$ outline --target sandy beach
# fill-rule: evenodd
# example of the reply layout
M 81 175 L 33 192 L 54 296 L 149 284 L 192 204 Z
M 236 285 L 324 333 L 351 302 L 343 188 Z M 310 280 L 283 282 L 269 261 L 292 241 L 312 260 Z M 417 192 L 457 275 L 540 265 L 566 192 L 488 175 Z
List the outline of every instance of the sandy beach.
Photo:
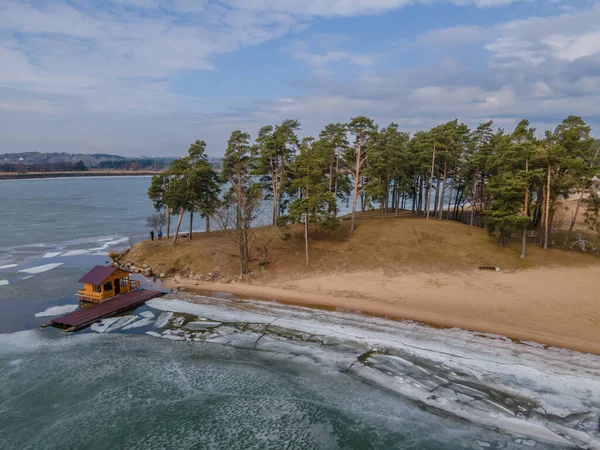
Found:
M 498 272 L 469 271 L 449 274 L 416 272 L 391 275 L 376 271 L 339 274 L 335 273 L 296 279 L 285 282 L 273 280 L 264 285 L 245 283 L 208 283 L 177 277 L 165 280 L 164 285 L 169 288 L 182 288 L 188 290 L 216 291 L 265 300 L 275 300 L 304 305 L 346 309 L 392 318 L 413 320 L 445 327 L 453 327 L 506 336 L 510 338 L 591 353 L 600 354 L 600 315 L 596 282 L 600 274 L 600 267 L 579 267 L 575 268 L 548 268 L 518 271 L 508 273 Z

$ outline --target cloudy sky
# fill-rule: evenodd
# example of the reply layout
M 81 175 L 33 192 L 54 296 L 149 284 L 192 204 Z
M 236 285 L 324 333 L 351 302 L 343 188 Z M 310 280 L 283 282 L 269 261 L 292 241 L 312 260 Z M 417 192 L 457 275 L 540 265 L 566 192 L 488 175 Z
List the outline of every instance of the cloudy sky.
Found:
M 206 140 L 211 155 L 221 155 L 230 132 L 238 127 L 255 135 L 260 126 L 295 117 L 302 122 L 302 135 L 316 135 L 325 124 L 367 114 L 383 125 L 393 120 L 410 133 L 456 118 L 470 125 L 493 118 L 499 126 L 511 129 L 521 118 L 528 117 L 538 129 L 551 128 L 569 114 L 582 115 L 600 136 L 600 0 L 88 0 L 0 0 L 0 152 L 34 151 L 107 152 L 128 155 L 182 155 L 196 138 Z

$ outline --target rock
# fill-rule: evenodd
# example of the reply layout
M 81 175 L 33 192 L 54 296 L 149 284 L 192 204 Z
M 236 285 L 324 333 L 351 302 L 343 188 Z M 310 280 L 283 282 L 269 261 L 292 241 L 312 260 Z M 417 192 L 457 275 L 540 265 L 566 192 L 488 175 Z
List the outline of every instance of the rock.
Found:
M 147 267 L 144 271 L 144 276 L 148 277 L 152 276 L 152 269 L 148 268 Z
M 143 263 L 142 268 L 147 269 L 149 267 L 148 264 L 144 264 Z
M 162 273 L 158 276 L 161 278 L 166 278 L 166 274 L 164 273 Z

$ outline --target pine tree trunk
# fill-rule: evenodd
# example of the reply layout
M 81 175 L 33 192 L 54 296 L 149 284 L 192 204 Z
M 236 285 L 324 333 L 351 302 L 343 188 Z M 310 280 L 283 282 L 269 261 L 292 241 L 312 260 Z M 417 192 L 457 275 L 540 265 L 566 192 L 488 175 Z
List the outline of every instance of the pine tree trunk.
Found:
M 358 194 L 358 185 L 360 173 L 361 144 L 359 142 L 356 155 L 356 163 L 354 182 L 353 204 L 351 222 L 351 231 L 353 232 L 355 229 L 355 219 L 357 202 Z
M 411 208 L 414 215 L 417 204 L 417 174 L 415 174 L 415 176 L 414 180 L 412 184 L 413 192 L 413 203 Z
M 444 169 L 442 182 L 442 186 L 440 198 L 439 217 L 440 221 L 441 220 L 443 219 L 444 207 L 444 196 L 446 187 L 447 165 L 447 161 L 445 161 L 444 164 Z
M 550 223 L 549 224 L 550 214 L 550 191 L 551 165 L 549 164 L 548 166 L 546 190 L 546 197 L 545 220 L 544 244 L 544 249 L 548 249 L 548 243 Z
M 192 236 L 193 222 L 193 217 L 194 213 L 193 212 L 193 208 L 190 212 L 190 219 L 189 234 L 188 239 L 191 240 L 192 240 Z
M 210 233 L 211 232 L 210 221 L 210 215 L 207 214 L 205 217 L 206 223 L 206 233 Z
M 183 208 L 182 207 L 178 220 L 172 245 L 175 246 L 177 241 L 178 235 L 183 218 L 184 212 L 185 212 Z
M 277 169 L 276 162 L 273 166 L 273 160 L 271 160 L 272 185 L 273 193 L 273 204 L 272 221 L 272 225 L 275 226 L 277 221 L 278 201 L 277 190 L 278 192 L 277 173 Z
M 434 141 L 432 156 L 432 161 L 430 177 L 429 184 L 428 192 L 429 192 L 426 199 L 427 204 L 426 207 L 427 208 L 426 213 L 426 217 L 428 221 L 429 219 L 430 207 L 430 198 L 433 180 L 434 168 L 435 164 L 436 148 L 435 142 Z
M 282 208 L 281 195 L 280 195 L 282 180 L 283 180 L 284 166 L 284 154 L 282 153 L 281 157 L 281 161 L 279 169 L 281 175 L 279 179 L 278 186 L 278 208 L 277 217 L 281 216 Z
M 332 192 L 333 188 L 333 178 L 334 172 L 333 174 L 334 168 L 334 157 L 335 149 L 330 155 L 330 160 L 329 183 L 329 191 Z
M 166 219 L 166 235 L 167 239 L 170 238 L 170 229 L 171 213 L 170 209 L 167 205 L 165 209 Z
M 437 219 L 438 211 L 439 200 L 440 188 L 440 182 L 439 173 L 438 176 L 436 180 L 436 190 L 434 194 L 434 198 L 433 217 Z
M 305 231 L 305 247 L 306 263 L 307 267 L 309 264 L 309 258 L 308 239 L 308 211 L 305 215 Z
M 447 220 L 450 220 L 451 217 L 454 218 L 453 196 L 454 190 L 454 180 L 456 176 L 457 168 L 456 164 L 453 171 L 452 172 L 452 176 L 450 184 L 450 190 L 448 200 L 448 211 Z
M 339 152 L 336 151 L 336 167 L 335 172 L 334 191 L 334 197 L 336 200 L 337 202 L 338 179 L 339 167 Z
M 477 184 L 478 170 L 476 170 L 474 176 L 473 186 L 472 191 L 471 212 L 470 217 L 470 226 L 474 227 L 475 225 L 474 219 L 475 217 L 475 195 Z
M 527 224 L 523 227 L 522 232 L 521 259 L 526 259 L 527 255 L 527 230 L 528 226 Z M 528 203 L 529 199 L 529 181 L 527 176 L 527 182 L 524 203 L 524 215 L 529 219 L 529 213 L 528 211 L 529 207 Z M 528 174 L 528 159 L 526 159 L 526 174 Z

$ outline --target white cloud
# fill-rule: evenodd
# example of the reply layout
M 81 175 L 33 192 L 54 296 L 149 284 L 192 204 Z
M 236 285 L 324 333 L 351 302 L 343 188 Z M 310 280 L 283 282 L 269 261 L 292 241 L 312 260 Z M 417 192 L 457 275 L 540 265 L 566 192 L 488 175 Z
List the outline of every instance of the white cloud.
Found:
M 600 3 L 591 9 L 547 18 L 534 18 L 509 22 L 490 31 L 498 34 L 498 38 L 484 47 L 492 53 L 492 58 L 497 66 L 514 66 L 524 63 L 538 66 L 544 62 L 554 59 L 573 61 L 600 53 L 600 33 L 597 28 L 600 20 Z
M 435 2 L 450 3 L 460 6 L 473 6 L 485 8 L 490 7 L 504 6 L 524 0 L 284 0 L 228 0 L 229 5 L 242 9 L 256 11 L 274 11 L 301 16 L 324 17 L 346 16 L 382 13 L 407 6 L 422 3 L 427 4 Z
M 264 98 L 223 114 L 199 105 L 201 100 L 174 93 L 171 82 L 176 75 L 197 70 L 218 71 L 216 55 L 277 39 L 320 18 L 382 13 L 406 6 L 441 2 L 485 8 L 509 4 L 513 0 L 221 0 L 217 3 L 203 0 L 109 0 L 102 2 L 83 0 L 64 1 L 0 0 L 0 146 L 3 150 L 43 147 L 52 150 L 85 150 L 155 154 L 179 154 L 186 144 L 200 136 L 208 142 L 211 154 L 220 154 L 230 131 L 239 127 L 254 134 L 260 126 L 290 117 L 301 119 L 304 135 L 316 135 L 325 123 L 345 120 L 359 114 L 371 115 L 382 124 L 394 120 L 408 131 L 427 128 L 457 116 L 471 125 L 487 118 L 499 118 L 497 124 L 509 127 L 526 115 L 539 123 L 549 123 L 570 113 L 597 118 L 600 93 L 600 54 L 598 30 L 600 7 L 559 16 L 521 20 L 490 27 L 460 26 L 431 32 L 417 39 L 416 45 L 442 47 L 444 59 L 432 65 L 393 70 L 378 65 L 383 61 L 388 65 L 403 57 L 385 55 L 384 43 L 372 52 L 352 50 L 344 36 L 321 35 L 289 50 L 290 56 L 305 61 L 312 70 L 309 80 L 298 80 L 307 95 Z M 461 59 L 473 47 L 481 52 L 485 45 L 491 60 L 480 59 L 476 70 L 466 66 Z M 336 77 L 338 65 L 343 65 L 344 77 Z

